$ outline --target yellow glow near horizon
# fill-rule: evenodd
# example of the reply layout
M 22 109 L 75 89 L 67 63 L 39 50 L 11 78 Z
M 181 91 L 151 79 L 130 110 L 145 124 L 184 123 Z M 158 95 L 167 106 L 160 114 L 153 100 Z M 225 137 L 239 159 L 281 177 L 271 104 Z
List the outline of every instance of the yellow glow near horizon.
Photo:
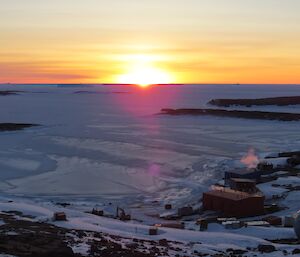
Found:
M 117 76 L 117 82 L 121 84 L 136 84 L 144 88 L 150 85 L 157 84 L 166 84 L 173 83 L 174 81 L 171 76 L 168 72 L 160 68 L 156 67 L 155 62 L 162 58 L 158 56 L 152 55 L 136 54 L 138 55 L 131 55 L 127 56 L 124 60 L 129 68 L 127 68 L 127 72 Z

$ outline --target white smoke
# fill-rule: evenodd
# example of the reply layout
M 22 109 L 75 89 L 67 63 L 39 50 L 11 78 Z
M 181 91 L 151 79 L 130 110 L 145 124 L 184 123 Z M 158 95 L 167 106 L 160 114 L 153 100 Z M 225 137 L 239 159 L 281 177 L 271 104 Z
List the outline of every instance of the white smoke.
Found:
M 247 166 L 248 169 L 255 168 L 256 168 L 257 164 L 259 163 L 259 159 L 255 152 L 256 151 L 252 148 L 251 147 L 248 151 L 248 153 L 241 159 L 241 163 L 242 163 Z

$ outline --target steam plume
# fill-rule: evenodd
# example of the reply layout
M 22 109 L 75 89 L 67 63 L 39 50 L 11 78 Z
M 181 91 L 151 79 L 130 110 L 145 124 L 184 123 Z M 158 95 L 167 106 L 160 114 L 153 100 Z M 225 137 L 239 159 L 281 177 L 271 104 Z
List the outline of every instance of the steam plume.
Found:
M 259 159 L 255 153 L 255 150 L 252 148 L 250 148 L 247 154 L 241 159 L 241 163 L 242 163 L 247 166 L 247 168 L 251 169 L 252 168 L 256 168 L 257 164 L 259 163 Z

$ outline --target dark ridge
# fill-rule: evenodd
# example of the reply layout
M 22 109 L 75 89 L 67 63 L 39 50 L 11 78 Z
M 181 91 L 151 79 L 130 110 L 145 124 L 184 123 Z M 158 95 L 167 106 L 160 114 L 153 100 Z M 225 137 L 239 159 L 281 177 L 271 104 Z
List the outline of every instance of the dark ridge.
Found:
M 160 114 L 171 115 L 191 115 L 212 116 L 229 117 L 236 118 L 257 119 L 268 120 L 289 121 L 299 121 L 300 119 L 300 114 L 296 113 L 269 112 L 257 111 L 246 111 L 234 110 L 214 109 L 162 109 Z
M 33 127 L 36 126 L 40 126 L 37 124 L 21 123 L 0 123 L 0 131 L 16 131 L 21 130 L 27 128 Z
M 292 152 L 282 152 L 278 154 L 278 157 L 287 157 L 300 156 L 300 151 L 294 151 Z
M 255 106 L 272 105 L 282 106 L 293 105 L 299 105 L 300 103 L 300 96 L 290 96 L 288 97 L 277 97 L 269 98 L 249 99 L 214 99 L 208 102 L 208 104 L 215 105 L 215 106 L 228 107 L 234 105 L 236 105 L 250 107 L 253 105 Z
M 108 92 L 104 92 L 90 91 L 86 91 L 83 90 L 79 91 L 75 91 L 74 94 L 128 94 L 131 92 L 116 91 Z
M 57 87 L 78 87 L 87 86 L 88 84 L 87 85 L 83 84 L 73 84 L 69 83 L 71 84 L 56 84 Z

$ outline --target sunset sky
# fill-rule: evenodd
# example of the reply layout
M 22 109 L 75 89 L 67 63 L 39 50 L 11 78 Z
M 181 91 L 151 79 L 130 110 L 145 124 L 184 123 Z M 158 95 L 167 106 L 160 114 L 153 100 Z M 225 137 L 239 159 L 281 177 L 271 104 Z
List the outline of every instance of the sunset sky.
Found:
M 296 0 L 0 0 L 0 83 L 104 83 L 131 82 L 135 79 L 140 80 L 136 83 L 148 83 L 146 77 L 156 78 L 159 83 L 300 83 L 300 1 Z

